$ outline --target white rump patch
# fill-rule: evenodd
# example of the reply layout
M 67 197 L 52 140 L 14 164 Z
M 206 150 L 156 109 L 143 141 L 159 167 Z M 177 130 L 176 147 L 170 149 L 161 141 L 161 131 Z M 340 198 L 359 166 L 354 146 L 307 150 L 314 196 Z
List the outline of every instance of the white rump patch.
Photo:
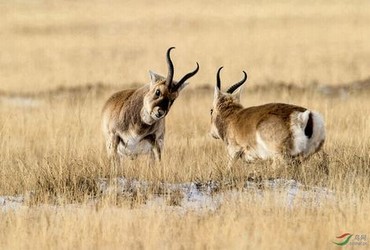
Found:
M 309 155 L 315 153 L 318 149 L 318 148 L 325 140 L 326 135 L 325 130 L 325 126 L 324 121 L 322 117 L 319 113 L 315 112 L 312 112 L 313 124 L 313 134 L 310 140 L 309 141 L 307 150 L 306 155 Z
M 325 139 L 325 132 L 324 123 L 323 119 L 319 113 L 306 110 L 305 112 L 293 113 L 291 116 L 291 128 L 293 139 L 293 147 L 291 153 L 293 155 L 303 154 L 303 156 L 307 156 L 316 152 L 319 147 Z M 309 117 L 310 112 L 312 114 L 313 124 L 313 133 L 310 139 L 305 135 L 304 131 L 306 127 Z
M 310 112 L 311 111 L 307 110 L 304 112 L 296 112 L 292 113 L 290 118 L 292 123 L 291 124 L 291 129 L 293 140 L 293 147 L 291 153 L 293 156 L 306 152 L 307 149 L 308 139 L 304 132 L 309 116 Z

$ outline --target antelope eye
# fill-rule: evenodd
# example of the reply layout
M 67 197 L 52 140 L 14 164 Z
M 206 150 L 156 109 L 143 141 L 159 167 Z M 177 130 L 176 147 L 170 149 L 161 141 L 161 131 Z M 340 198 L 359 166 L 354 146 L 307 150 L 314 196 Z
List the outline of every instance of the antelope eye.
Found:
M 155 93 L 155 94 L 158 98 L 161 94 L 161 92 L 158 88 Z
M 213 113 L 213 109 L 211 109 L 210 112 L 211 116 Z

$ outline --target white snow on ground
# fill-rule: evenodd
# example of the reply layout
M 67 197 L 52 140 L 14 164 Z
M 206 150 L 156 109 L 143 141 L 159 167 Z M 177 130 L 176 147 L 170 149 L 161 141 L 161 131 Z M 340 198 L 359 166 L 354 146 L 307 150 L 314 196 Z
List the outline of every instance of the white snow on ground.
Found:
M 24 197 L 22 196 L 0 196 L 0 211 L 5 212 L 11 211 L 12 210 L 16 210 L 23 206 L 24 204 Z
M 326 203 L 335 201 L 335 196 L 334 192 L 322 187 L 308 187 L 294 180 L 289 180 L 279 179 L 262 181 L 257 183 L 253 181 L 246 181 L 244 187 L 240 189 L 233 188 L 220 191 L 220 184 L 212 181 L 205 183 L 181 183 L 177 184 L 171 183 L 165 183 L 157 184 L 157 190 L 162 190 L 157 193 L 153 193 L 153 185 L 149 182 L 133 180 L 129 180 L 125 178 L 117 178 L 113 180 L 101 179 L 98 182 L 101 195 L 115 194 L 124 196 L 131 197 L 138 193 L 147 193 L 151 194 L 141 207 L 143 209 L 148 209 L 154 207 L 152 206 L 175 210 L 180 212 L 193 211 L 216 211 L 223 203 L 240 198 L 244 198 L 249 199 L 254 202 L 262 203 L 267 200 L 275 202 L 276 205 L 288 208 L 292 208 L 296 206 L 315 207 L 321 206 Z M 0 196 L 0 211 L 5 212 L 17 210 L 23 207 L 27 207 L 25 201 L 29 195 L 24 196 Z M 175 205 L 171 205 L 168 201 L 171 195 L 175 195 L 178 199 Z

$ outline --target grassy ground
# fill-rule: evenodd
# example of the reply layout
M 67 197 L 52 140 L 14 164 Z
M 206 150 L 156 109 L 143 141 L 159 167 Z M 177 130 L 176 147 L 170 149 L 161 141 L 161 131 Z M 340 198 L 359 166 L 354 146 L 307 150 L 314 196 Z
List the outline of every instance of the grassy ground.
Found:
M 0 195 L 14 195 L 34 192 L 26 207 L 14 212 L 0 213 L 0 248 L 8 249 L 93 248 L 113 249 L 130 248 L 196 248 L 331 249 L 336 236 L 343 233 L 370 234 L 369 206 L 370 194 L 370 94 L 368 90 L 331 97 L 316 91 L 311 82 L 334 85 L 368 78 L 370 49 L 368 24 L 370 7 L 367 2 L 294 3 L 289 1 L 275 2 L 237 2 L 230 4 L 223 2 L 132 2 L 123 4 L 119 2 L 19 2 L 0 3 L 1 18 L 0 27 L 0 97 L 14 97 L 19 93 L 34 93 L 40 105 L 33 107 L 21 105 L 0 98 Z M 213 86 L 216 68 L 225 65 L 223 75 L 225 86 L 240 79 L 243 68 L 249 72 L 248 84 L 241 97 L 245 106 L 274 102 L 295 103 L 321 112 L 326 122 L 327 138 L 324 148 L 328 159 L 319 154 L 295 169 L 280 163 L 262 162 L 248 165 L 240 163 L 230 172 L 225 170 L 226 151 L 222 143 L 208 136 L 213 89 L 205 86 Z M 174 105 L 167 119 L 167 129 L 163 162 L 149 169 L 145 158 L 130 162 L 122 169 L 112 169 L 106 159 L 100 127 L 100 113 L 104 102 L 115 90 L 137 83 L 148 82 L 147 69 L 166 73 L 164 53 L 171 44 L 178 48 L 173 52 L 177 77 L 193 68 L 196 60 L 201 64 L 201 70 Z M 283 207 L 275 202 L 282 193 L 266 191 L 262 201 L 255 193 L 241 194 L 228 198 L 216 211 L 191 211 L 179 212 L 176 206 L 145 206 L 148 194 L 139 194 L 129 199 L 114 195 L 102 196 L 96 192 L 96 178 L 124 176 L 152 182 L 179 182 L 216 180 L 231 183 L 234 190 L 240 190 L 242 184 L 250 175 L 266 179 L 276 177 L 293 178 L 308 186 L 322 186 L 335 191 L 336 199 L 318 205 Z M 69 87 L 99 83 L 106 87 L 99 90 L 68 91 Z M 306 86 L 303 91 L 279 87 L 278 81 L 290 82 L 299 87 Z M 67 91 L 60 90 L 49 94 L 43 91 L 65 85 Z M 221 188 L 221 192 L 229 190 L 229 185 Z M 91 197 L 96 197 L 97 203 L 91 203 Z M 268 88 L 257 87 L 269 83 Z

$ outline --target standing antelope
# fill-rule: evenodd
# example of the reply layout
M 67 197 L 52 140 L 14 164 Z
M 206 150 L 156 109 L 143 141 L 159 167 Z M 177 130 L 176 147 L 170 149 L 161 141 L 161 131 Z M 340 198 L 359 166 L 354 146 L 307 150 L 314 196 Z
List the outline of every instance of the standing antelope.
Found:
M 241 87 L 247 79 L 247 74 L 243 71 L 244 77 L 241 81 L 233 85 L 224 93 L 220 91 L 221 85 L 220 72 L 223 67 L 220 67 L 217 73 L 217 85 L 215 86 L 213 106 L 211 110 L 211 135 L 217 139 L 222 139 L 227 146 L 227 150 L 230 158 L 228 165 L 229 169 L 238 158 L 243 158 L 247 161 L 251 161 L 255 159 L 265 159 L 280 156 L 284 158 L 307 157 L 321 149 L 325 139 L 325 131 L 323 119 L 319 113 L 311 111 L 305 108 L 293 105 L 281 103 L 271 103 L 259 106 L 244 108 L 240 103 L 240 97 Z
M 195 70 L 185 75 L 179 82 L 173 81 L 174 69 L 172 61 L 170 57 L 170 52 L 175 47 L 171 47 L 167 51 L 166 55 L 168 67 L 168 74 L 166 78 L 149 70 L 150 79 L 150 83 L 140 88 L 123 90 L 112 95 L 105 104 L 102 114 L 102 127 L 106 142 L 106 146 L 109 157 L 118 160 L 125 156 L 135 157 L 139 154 L 151 154 L 151 158 L 160 161 L 164 138 L 165 130 L 165 117 L 168 113 L 172 104 L 178 96 L 180 91 L 189 83 L 184 82 L 196 74 L 200 68 L 198 62 Z

